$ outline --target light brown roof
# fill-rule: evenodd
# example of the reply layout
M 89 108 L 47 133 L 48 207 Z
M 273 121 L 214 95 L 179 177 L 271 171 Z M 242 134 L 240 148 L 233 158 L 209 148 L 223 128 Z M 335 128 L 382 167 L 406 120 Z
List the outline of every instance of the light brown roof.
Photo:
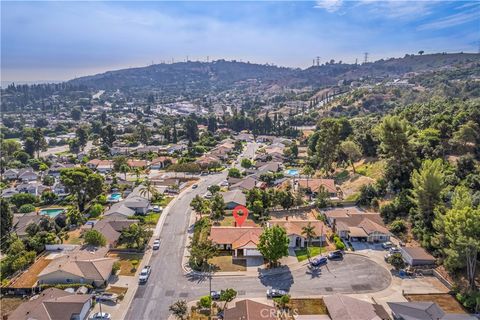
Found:
M 224 317 L 225 320 L 236 320 L 240 319 L 249 320 L 276 320 L 276 309 L 272 306 L 260 303 L 250 300 L 243 300 L 236 302 L 235 307 L 229 308 L 225 310 Z
M 211 229 L 209 238 L 216 244 L 229 244 L 235 249 L 245 245 L 250 242 L 254 244 L 258 244 L 260 234 L 264 231 L 261 227 L 226 227 L 218 226 L 220 227 L 213 226 Z M 234 247 L 234 244 L 238 246 Z
M 328 310 L 328 312 L 332 320 L 382 320 L 375 312 L 375 310 L 372 304 L 364 301 L 346 296 L 345 295 L 335 294 L 336 295 L 324 296 L 323 299 L 325 304 Z
M 127 163 L 130 167 L 146 167 L 148 163 L 147 162 L 146 160 L 128 160 Z
M 91 295 L 74 294 L 55 288 L 50 288 L 45 290 L 37 296 L 30 300 L 23 303 L 7 317 L 10 320 L 25 320 L 29 319 L 42 320 L 70 320 L 74 314 L 80 314 L 83 307 L 86 302 L 91 299 Z
M 351 237 L 367 237 L 368 235 L 365 231 L 364 229 L 357 227 L 349 227 L 348 229 L 350 238 Z
M 376 231 L 385 234 L 389 234 L 388 230 L 385 226 L 381 217 L 379 213 L 352 213 L 345 216 L 334 217 L 336 228 L 340 230 L 347 230 L 351 227 L 357 227 L 361 228 L 368 234 Z
M 172 162 L 173 164 L 173 158 L 169 157 L 161 156 L 156 158 L 151 161 L 151 164 L 154 164 L 167 161 L 167 160 Z
M 318 192 L 320 187 L 323 186 L 327 192 L 332 193 L 336 193 L 337 191 L 335 185 L 335 183 L 333 179 L 317 179 L 313 178 L 315 179 L 298 179 L 298 185 L 302 188 L 306 189 L 308 184 L 308 188 L 314 192 Z
M 435 261 L 435 258 L 430 254 L 423 248 L 419 247 L 403 247 L 402 250 L 405 251 L 408 255 L 414 259 L 423 260 L 430 260 Z
M 314 227 L 314 231 L 317 237 L 325 234 L 326 228 L 323 222 L 318 220 L 269 220 L 269 224 L 273 225 L 277 225 L 281 226 L 286 229 L 287 235 L 295 235 L 302 236 L 303 227 L 307 227 L 310 222 L 312 227 Z

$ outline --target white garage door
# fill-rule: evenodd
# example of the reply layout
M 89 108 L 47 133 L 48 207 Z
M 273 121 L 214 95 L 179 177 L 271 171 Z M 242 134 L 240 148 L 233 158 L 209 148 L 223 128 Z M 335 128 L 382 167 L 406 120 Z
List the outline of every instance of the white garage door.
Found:
M 244 256 L 262 256 L 262 255 L 258 250 L 254 249 L 244 249 Z

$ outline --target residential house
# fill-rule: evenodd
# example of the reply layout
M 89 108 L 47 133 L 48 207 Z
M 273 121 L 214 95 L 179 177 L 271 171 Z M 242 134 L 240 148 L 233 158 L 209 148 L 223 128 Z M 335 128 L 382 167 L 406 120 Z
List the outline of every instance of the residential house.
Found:
M 148 166 L 148 162 L 145 160 L 128 160 L 127 162 L 128 166 L 132 169 L 138 168 L 139 169 L 144 169 Z
M 377 304 L 374 304 L 344 295 L 338 294 L 328 295 L 323 297 L 323 300 L 330 316 L 331 320 L 389 320 L 390 318 L 388 314 L 382 306 Z
M 326 227 L 322 221 L 318 220 L 294 220 L 287 217 L 286 219 L 278 220 L 269 220 L 268 223 L 269 226 L 275 226 L 275 225 L 283 227 L 286 231 L 289 239 L 289 247 L 292 248 L 305 247 L 307 244 L 307 239 L 303 233 L 303 228 L 310 224 L 314 229 L 316 236 L 311 239 L 311 243 L 315 245 L 323 245 L 326 240 Z
M 139 196 L 131 196 L 129 195 L 122 203 L 127 207 L 135 211 L 136 214 L 146 214 L 150 205 L 150 201 L 147 199 L 143 197 Z
M 44 215 L 39 215 L 33 212 L 32 213 L 22 214 L 14 214 L 12 224 L 12 231 L 16 233 L 19 238 L 23 238 L 28 236 L 28 234 L 26 230 L 29 225 L 33 223 L 34 224 L 38 224 L 41 219 L 46 218 Z
M 105 257 L 107 250 L 105 247 L 96 251 L 85 250 L 81 250 L 59 254 L 38 275 L 38 284 L 63 284 L 76 283 L 89 284 L 95 287 L 105 287 L 110 276 L 115 259 Z
M 16 180 L 18 178 L 19 170 L 17 169 L 7 169 L 2 175 L 3 178 L 7 180 Z
M 39 182 L 32 182 L 28 183 L 22 183 L 18 185 L 17 184 L 16 190 L 20 193 L 28 193 L 37 196 L 41 195 L 46 190 L 50 189 L 50 187 L 46 186 Z
M 239 319 L 252 320 L 274 320 L 278 319 L 277 315 L 277 311 L 275 307 L 265 304 L 246 299 L 246 300 L 237 301 L 234 307 L 227 308 L 224 312 L 224 320 L 235 320 Z
M 106 239 L 109 246 L 114 247 L 117 243 L 120 237 L 123 230 L 131 225 L 139 222 L 139 220 L 133 219 L 125 219 L 119 218 L 113 215 L 109 215 L 103 219 L 98 221 L 93 225 L 92 229 L 98 231 L 104 235 Z
M 387 302 L 392 312 L 393 318 L 396 320 L 474 320 L 478 318 L 467 314 L 462 314 L 446 313 L 437 303 L 433 302 Z
M 324 214 L 331 228 L 340 237 L 352 241 L 384 242 L 390 239 L 391 234 L 385 226 L 381 217 L 378 213 L 366 213 L 354 208 L 349 208 L 347 209 L 337 209 L 325 211 Z
M 207 169 L 217 167 L 219 167 L 221 163 L 221 160 L 217 157 L 213 155 L 208 155 L 206 154 L 197 159 L 195 162 L 196 163 L 203 169 Z
M 240 205 L 245 206 L 246 204 L 246 197 L 244 193 L 240 190 L 236 189 L 238 190 L 233 190 L 226 192 L 222 193 L 226 208 L 226 209 L 231 210 L 235 208 L 236 206 Z
M 25 182 L 35 181 L 39 178 L 39 174 L 38 174 L 32 170 L 27 170 L 23 171 L 21 170 L 18 175 L 18 177 L 17 179 L 22 181 Z
M 59 178 L 61 170 L 64 169 L 74 167 L 74 165 L 73 164 L 69 164 L 55 163 L 50 167 L 48 171 L 48 175 L 50 175 L 56 178 Z
M 232 190 L 248 191 L 258 186 L 262 186 L 263 184 L 264 183 L 251 176 L 247 176 L 249 177 L 244 178 L 237 182 L 233 183 L 230 182 L 231 181 L 233 182 L 234 180 L 230 178 L 228 179 L 229 183 L 231 183 L 228 189 L 234 191 Z
M 401 247 L 400 249 L 403 259 L 405 263 L 413 267 L 420 266 L 435 266 L 435 258 L 424 249 L 420 247 Z
M 150 168 L 156 170 L 162 169 L 173 163 L 174 163 L 173 159 L 174 158 L 161 156 L 154 159 L 150 162 Z
M 330 198 L 337 198 L 338 196 L 337 187 L 336 189 L 335 183 L 333 179 L 319 179 L 315 178 L 313 179 L 297 179 L 298 185 L 301 189 L 305 190 L 307 194 L 311 194 L 314 196 L 318 195 L 321 192 L 327 192 Z
M 111 160 L 104 160 L 94 159 L 87 162 L 86 166 L 91 169 L 99 172 L 104 174 L 112 171 L 113 169 L 113 161 Z
M 93 160 L 89 160 L 86 164 L 87 167 L 92 170 L 95 170 L 100 162 L 101 161 L 103 160 L 97 159 L 91 159 Z
M 11 188 L 4 189 L 1 194 L 2 197 L 4 198 L 8 198 L 13 196 L 14 195 L 19 193 L 15 188 L 11 187 Z
M 29 320 L 33 319 L 40 320 L 82 320 L 86 319 L 90 309 L 92 306 L 92 294 L 77 294 L 71 293 L 55 288 L 49 288 L 37 295 L 19 305 L 14 311 L 7 315 L 7 320 Z
M 104 214 L 104 216 L 111 216 L 120 219 L 124 219 L 132 216 L 135 215 L 135 210 L 132 209 L 126 206 L 123 201 L 113 204 Z
M 259 238 L 263 231 L 262 227 L 233 227 L 213 226 L 211 229 L 209 238 L 216 244 L 219 249 L 224 250 L 233 250 L 234 254 L 234 257 L 251 256 L 262 256 L 260 252 L 256 249 L 259 242 Z

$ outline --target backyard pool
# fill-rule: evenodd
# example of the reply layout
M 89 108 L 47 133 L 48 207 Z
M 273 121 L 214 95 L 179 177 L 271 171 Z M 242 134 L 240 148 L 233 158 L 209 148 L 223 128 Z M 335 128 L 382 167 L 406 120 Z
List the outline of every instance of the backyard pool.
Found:
M 299 174 L 299 173 L 298 169 L 288 169 L 290 170 L 286 170 L 285 173 L 286 175 L 293 176 L 298 176 Z
M 121 193 L 113 193 L 109 195 L 108 200 L 108 201 L 113 202 L 118 202 L 122 199 L 121 195 L 122 197 Z
M 59 214 L 64 213 L 65 209 L 59 208 L 51 208 L 47 209 L 41 209 L 40 211 L 40 215 L 48 215 L 49 217 L 54 218 L 59 215 Z

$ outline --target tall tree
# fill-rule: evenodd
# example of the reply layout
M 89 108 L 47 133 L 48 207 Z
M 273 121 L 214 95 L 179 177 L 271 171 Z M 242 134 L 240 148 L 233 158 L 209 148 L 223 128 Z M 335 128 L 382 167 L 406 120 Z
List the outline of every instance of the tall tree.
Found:
M 88 141 L 88 129 L 84 126 L 79 126 L 76 130 L 76 137 L 81 150 L 83 150 L 85 147 Z
M 103 192 L 103 183 L 104 179 L 101 175 L 93 173 L 90 169 L 83 167 L 78 168 L 69 168 L 61 170 L 60 177 L 61 181 L 70 192 L 76 196 L 78 207 L 81 212 L 83 212 L 85 207 L 86 202 L 93 199 L 97 196 Z
M 13 225 L 13 213 L 10 204 L 8 200 L 4 198 L 0 198 L 0 241 L 2 250 L 6 250 L 7 246 L 9 242 L 8 239 L 10 236 L 10 232 Z
M 146 196 L 146 199 L 150 200 L 151 198 L 151 196 L 153 196 L 158 193 L 158 191 L 155 186 L 149 178 L 147 177 L 143 183 L 143 185 L 140 190 L 140 195 L 144 197 Z
M 355 168 L 354 162 L 359 160 L 362 155 L 361 147 L 356 143 L 354 141 L 348 140 L 347 141 L 343 141 L 340 146 L 340 149 L 342 152 L 346 157 L 350 163 L 354 174 L 356 173 Z
M 411 193 L 411 200 L 414 204 L 415 208 L 412 212 L 413 231 L 422 241 L 425 246 L 431 246 L 430 238 L 433 233 L 433 222 L 435 218 L 435 210 L 441 201 L 442 192 L 445 186 L 444 181 L 444 169 L 442 159 L 431 160 L 427 159 L 422 164 L 421 168 L 413 172 L 411 179 L 411 183 L 413 187 Z
M 273 226 L 265 229 L 260 236 L 259 242 L 257 246 L 258 249 L 265 258 L 269 260 L 271 266 L 276 266 L 279 259 L 283 257 L 288 256 L 288 252 L 289 240 L 285 229 L 279 226 Z
M 322 120 L 319 124 L 319 132 L 315 149 L 316 153 L 315 154 L 318 161 L 318 166 L 326 172 L 328 173 L 331 171 L 333 163 L 337 158 L 340 139 L 341 127 L 340 123 L 335 119 L 327 118 Z
M 185 120 L 184 127 L 186 138 L 190 141 L 194 141 L 192 142 L 198 141 L 199 137 L 198 130 L 198 124 L 196 120 L 191 116 L 190 116 Z
M 114 142 L 115 142 L 116 138 L 115 132 L 111 124 L 109 124 L 103 128 L 102 131 L 101 137 L 103 144 L 110 148 L 112 147 Z

